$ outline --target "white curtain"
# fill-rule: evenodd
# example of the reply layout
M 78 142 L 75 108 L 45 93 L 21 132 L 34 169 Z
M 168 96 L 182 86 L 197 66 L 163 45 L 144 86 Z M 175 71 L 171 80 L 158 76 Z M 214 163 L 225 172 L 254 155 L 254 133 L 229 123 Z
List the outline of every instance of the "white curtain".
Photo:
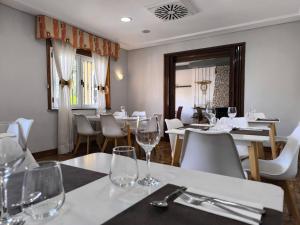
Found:
M 70 102 L 70 85 L 60 85 L 60 94 L 58 116 L 58 154 L 64 154 L 70 152 L 73 148 L 73 139 L 72 114 Z M 72 48 L 72 46 L 67 43 L 65 43 L 58 41 L 53 41 L 54 56 L 57 72 L 59 78 L 62 83 L 70 83 L 71 76 L 73 68 L 76 53 L 76 49 Z
M 97 104 L 98 109 L 100 112 L 105 110 L 106 106 L 105 97 L 105 92 L 101 90 L 101 87 L 105 87 L 106 81 L 107 72 L 108 64 L 108 57 L 101 56 L 98 54 L 93 53 L 93 57 L 94 65 L 95 69 L 96 81 L 97 86 L 100 86 L 100 90 L 98 91 Z

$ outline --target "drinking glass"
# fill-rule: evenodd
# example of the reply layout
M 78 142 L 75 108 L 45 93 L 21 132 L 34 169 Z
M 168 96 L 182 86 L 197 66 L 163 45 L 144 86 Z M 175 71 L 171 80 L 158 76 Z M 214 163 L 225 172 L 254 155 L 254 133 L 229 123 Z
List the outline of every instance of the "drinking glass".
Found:
M 208 118 L 211 125 L 215 125 L 217 121 L 216 116 L 216 111 L 214 107 L 207 107 L 206 110 L 207 115 L 208 113 Z
M 120 106 L 121 112 L 123 112 L 123 116 L 126 117 L 127 117 L 127 114 L 125 106 Z
M 22 149 L 20 145 L 13 138 L 8 137 L 4 138 L 0 138 L 0 188 L 1 208 L 0 225 L 13 225 L 22 224 L 24 221 L 21 219 L 14 218 L 9 215 L 8 210 L 7 187 L 8 178 L 17 167 L 24 161 L 26 149 Z
M 236 107 L 228 107 L 228 117 L 232 119 L 235 117 L 236 117 L 237 111 Z
M 142 118 L 138 117 L 137 123 L 136 136 L 136 140 L 139 145 L 143 148 L 146 154 L 147 168 L 147 170 L 146 177 L 138 181 L 138 183 L 144 186 L 155 186 L 159 185 L 160 181 L 155 178 L 151 177 L 150 170 L 150 160 L 151 152 L 155 146 L 159 143 L 160 139 L 160 131 L 161 133 L 160 124 L 157 116 L 153 116 L 155 117 L 147 118 Z
M 138 178 L 139 173 L 138 172 L 137 160 L 136 157 L 135 148 L 130 146 L 120 146 L 113 148 L 111 164 L 110 168 L 109 177 L 112 183 L 120 187 L 124 187 L 125 188 L 133 186 L 136 182 Z
M 42 219 L 56 215 L 64 203 L 65 197 L 61 168 L 59 162 L 53 161 L 47 161 L 43 162 L 40 162 L 38 167 L 28 169 L 25 172 L 22 190 L 22 206 L 23 212 L 32 217 L 33 219 L 38 220 Z

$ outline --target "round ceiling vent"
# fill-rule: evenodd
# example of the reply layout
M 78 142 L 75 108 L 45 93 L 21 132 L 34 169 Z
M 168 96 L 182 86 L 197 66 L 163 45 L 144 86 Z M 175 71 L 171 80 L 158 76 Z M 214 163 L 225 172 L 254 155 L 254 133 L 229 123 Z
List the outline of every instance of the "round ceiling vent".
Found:
M 177 4 L 166 4 L 155 9 L 154 14 L 159 18 L 165 20 L 174 20 L 182 18 L 188 15 L 188 10 L 185 6 Z

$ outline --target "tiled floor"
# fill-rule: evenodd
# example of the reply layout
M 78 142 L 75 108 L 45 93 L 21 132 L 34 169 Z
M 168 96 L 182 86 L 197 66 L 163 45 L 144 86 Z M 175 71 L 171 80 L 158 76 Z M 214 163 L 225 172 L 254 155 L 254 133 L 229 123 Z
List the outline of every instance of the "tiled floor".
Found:
M 157 148 L 156 152 L 153 152 L 151 160 L 157 162 L 166 164 L 170 164 L 171 163 L 171 159 L 170 152 L 171 152 L 169 143 L 164 141 L 161 141 Z M 69 159 L 80 156 L 85 154 L 85 145 L 82 145 L 81 148 L 76 156 L 72 155 L 73 154 L 59 155 L 61 156 L 55 155 L 43 157 L 38 158 L 37 160 L 41 161 L 42 160 L 57 160 L 61 161 Z M 299 211 L 300 209 L 300 175 L 299 173 L 296 179 L 293 183 L 295 188 L 294 189 L 296 193 L 296 195 Z M 288 214 L 287 210 L 285 210 L 284 215 L 284 221 L 283 225 L 296 225 L 298 224 L 294 223 Z M 91 147 L 91 152 L 99 152 L 99 150 L 95 144 Z M 142 151 L 138 154 L 138 158 L 144 159 L 144 155 Z M 107 148 L 106 152 L 108 153 L 112 151 L 112 147 L 111 145 Z

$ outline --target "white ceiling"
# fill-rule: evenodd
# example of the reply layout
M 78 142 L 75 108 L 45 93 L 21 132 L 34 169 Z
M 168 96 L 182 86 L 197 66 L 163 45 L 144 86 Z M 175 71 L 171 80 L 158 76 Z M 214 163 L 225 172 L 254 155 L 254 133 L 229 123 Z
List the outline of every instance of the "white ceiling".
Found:
M 254 28 L 269 25 L 300 20 L 300 0 L 191 0 L 200 13 L 175 21 L 164 22 L 154 16 L 151 12 L 147 10 L 148 6 L 158 3 L 170 2 L 172 0 L 67 0 L 0 0 L 0 2 L 18 9 L 35 15 L 42 14 L 54 17 L 81 28 L 82 29 L 100 36 L 119 42 L 122 48 L 129 49 L 134 49 L 174 42 L 174 41 L 192 39 L 209 35 L 224 33 Z M 129 23 L 124 23 L 120 22 L 120 18 L 124 16 L 132 17 L 133 21 Z M 146 35 L 140 31 L 148 28 L 152 32 Z

